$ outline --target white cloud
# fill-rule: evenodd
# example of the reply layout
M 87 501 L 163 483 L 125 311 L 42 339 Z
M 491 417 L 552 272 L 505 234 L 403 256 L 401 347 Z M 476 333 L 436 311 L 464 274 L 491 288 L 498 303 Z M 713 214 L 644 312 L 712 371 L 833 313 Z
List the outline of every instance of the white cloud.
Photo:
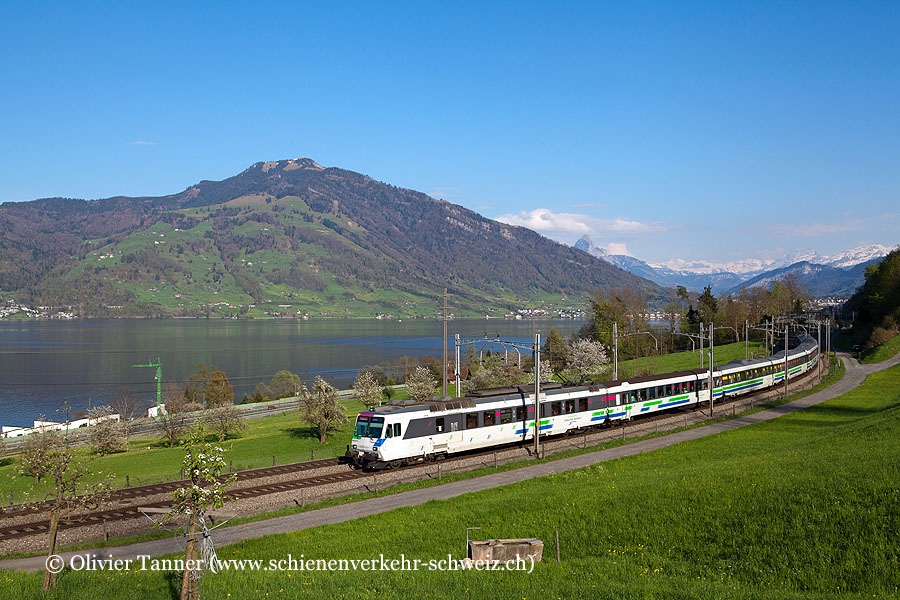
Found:
M 508 214 L 497 216 L 496 220 L 512 225 L 522 226 L 540 232 L 559 232 L 573 234 L 588 234 L 593 231 L 584 221 L 587 217 L 583 215 L 568 213 L 555 213 L 545 208 L 539 208 L 531 211 L 522 211 L 517 214 Z
M 667 228 L 659 223 L 648 223 L 620 218 L 602 219 L 579 213 L 554 212 L 546 208 L 539 208 L 529 211 L 522 211 L 517 214 L 506 214 L 495 217 L 496 220 L 512 225 L 519 225 L 552 236 L 556 234 L 561 236 L 582 235 L 586 234 L 600 236 L 604 234 L 613 233 L 623 235 L 634 235 L 662 231 Z
M 625 243 L 612 242 L 607 245 L 606 249 L 609 254 L 614 255 L 623 255 L 632 256 L 628 250 Z
M 131 145 L 146 146 L 151 146 L 156 145 L 156 143 L 152 141 L 141 140 L 138 140 L 130 142 Z

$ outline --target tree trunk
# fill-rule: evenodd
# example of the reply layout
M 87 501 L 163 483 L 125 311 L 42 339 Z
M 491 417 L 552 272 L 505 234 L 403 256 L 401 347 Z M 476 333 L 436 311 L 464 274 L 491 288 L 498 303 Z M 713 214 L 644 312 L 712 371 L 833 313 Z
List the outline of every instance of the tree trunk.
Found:
M 199 581 L 192 579 L 192 571 L 191 567 L 196 565 L 198 550 L 198 542 L 197 535 L 199 527 L 196 510 L 192 509 L 189 520 L 185 558 L 185 563 L 181 593 L 181 600 L 199 600 Z
M 50 527 L 50 533 L 48 557 L 55 554 L 57 541 L 58 527 L 61 515 L 59 506 L 55 506 L 51 514 Z M 55 588 L 57 575 L 58 574 L 45 570 L 42 589 L 47 590 Z
M 320 436 L 320 444 L 324 444 L 326 441 L 326 434 L 327 430 L 326 427 L 322 426 L 319 428 Z

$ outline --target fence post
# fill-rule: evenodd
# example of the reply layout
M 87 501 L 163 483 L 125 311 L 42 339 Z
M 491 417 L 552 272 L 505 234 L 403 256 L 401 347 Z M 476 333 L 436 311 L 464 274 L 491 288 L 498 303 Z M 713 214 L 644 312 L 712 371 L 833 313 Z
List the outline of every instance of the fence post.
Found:
M 126 487 L 130 487 L 130 479 L 129 475 L 126 474 Z
M 272 461 L 272 465 L 273 467 L 276 466 L 276 459 L 274 455 L 273 454 Z
M 310 459 L 311 461 L 315 460 L 315 453 L 314 449 L 315 448 L 311 449 L 311 455 Z

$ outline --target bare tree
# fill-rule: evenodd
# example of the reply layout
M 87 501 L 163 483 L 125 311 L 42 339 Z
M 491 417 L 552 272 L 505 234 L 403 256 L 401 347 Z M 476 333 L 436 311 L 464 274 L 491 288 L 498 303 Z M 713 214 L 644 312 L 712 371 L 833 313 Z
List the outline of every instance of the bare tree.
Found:
M 77 511 L 96 508 L 108 496 L 112 474 L 104 475 L 94 468 L 93 462 L 97 455 L 77 451 L 71 435 L 67 429 L 64 433 L 56 431 L 48 431 L 41 434 L 47 442 L 46 475 L 53 482 L 51 490 L 43 500 L 50 503 L 50 525 L 48 551 L 48 557 L 56 554 L 57 536 L 60 521 Z M 47 570 L 44 575 L 43 586 L 45 590 L 55 587 L 57 574 Z M 66 408 L 66 422 L 68 422 L 68 408 Z M 46 513 L 46 507 L 42 506 L 41 510 Z M 88 484 L 87 479 L 95 480 Z
M 168 386 L 164 393 L 164 409 L 160 411 L 156 418 L 157 421 L 163 429 L 165 437 L 167 440 L 170 448 L 174 448 L 180 437 L 187 427 L 187 413 L 195 408 L 196 405 L 188 402 L 181 390 L 174 386 Z
M 51 437 L 55 432 L 52 430 L 42 430 L 26 436 L 25 442 L 23 446 L 23 450 L 19 457 L 19 469 L 22 474 L 33 476 L 35 485 L 39 484 L 40 478 L 48 472 L 48 456 L 51 445 Z M 43 416 L 39 419 L 44 420 Z
M 112 402 L 112 407 L 115 412 L 119 414 L 121 423 L 126 439 L 128 438 L 130 422 L 139 415 L 142 404 L 138 397 L 133 394 L 130 390 L 122 388 Z
M 410 399 L 417 402 L 423 402 L 434 393 L 436 382 L 429 369 L 419 366 L 407 377 L 406 382 Z
M 380 404 L 382 400 L 382 391 L 373 373 L 369 370 L 364 369 L 359 371 L 355 382 L 353 386 L 357 399 L 370 409 Z
M 218 435 L 220 443 L 229 435 L 233 435 L 237 436 L 248 428 L 237 408 L 232 403 L 221 407 L 211 412 L 205 420 Z
M 104 455 L 127 450 L 127 439 L 120 423 L 113 418 L 113 409 L 109 406 L 93 407 L 89 412 L 89 419 L 95 421 L 90 429 L 89 441 L 91 446 L 97 454 Z
M 301 415 L 303 420 L 315 426 L 319 433 L 320 443 L 325 443 L 327 432 L 332 429 L 340 427 L 348 421 L 345 407 L 338 402 L 336 389 L 323 380 L 320 376 L 316 376 L 313 385 L 312 390 L 308 390 L 305 385 L 301 387 L 300 392 Z

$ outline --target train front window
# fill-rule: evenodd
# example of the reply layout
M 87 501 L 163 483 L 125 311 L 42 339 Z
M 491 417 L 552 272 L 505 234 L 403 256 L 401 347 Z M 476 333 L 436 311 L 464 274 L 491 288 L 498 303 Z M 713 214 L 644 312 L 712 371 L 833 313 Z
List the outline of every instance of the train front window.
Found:
M 357 421 L 355 432 L 355 436 L 361 438 L 365 437 L 374 438 L 380 438 L 384 425 L 384 418 L 367 415 L 359 415 Z

